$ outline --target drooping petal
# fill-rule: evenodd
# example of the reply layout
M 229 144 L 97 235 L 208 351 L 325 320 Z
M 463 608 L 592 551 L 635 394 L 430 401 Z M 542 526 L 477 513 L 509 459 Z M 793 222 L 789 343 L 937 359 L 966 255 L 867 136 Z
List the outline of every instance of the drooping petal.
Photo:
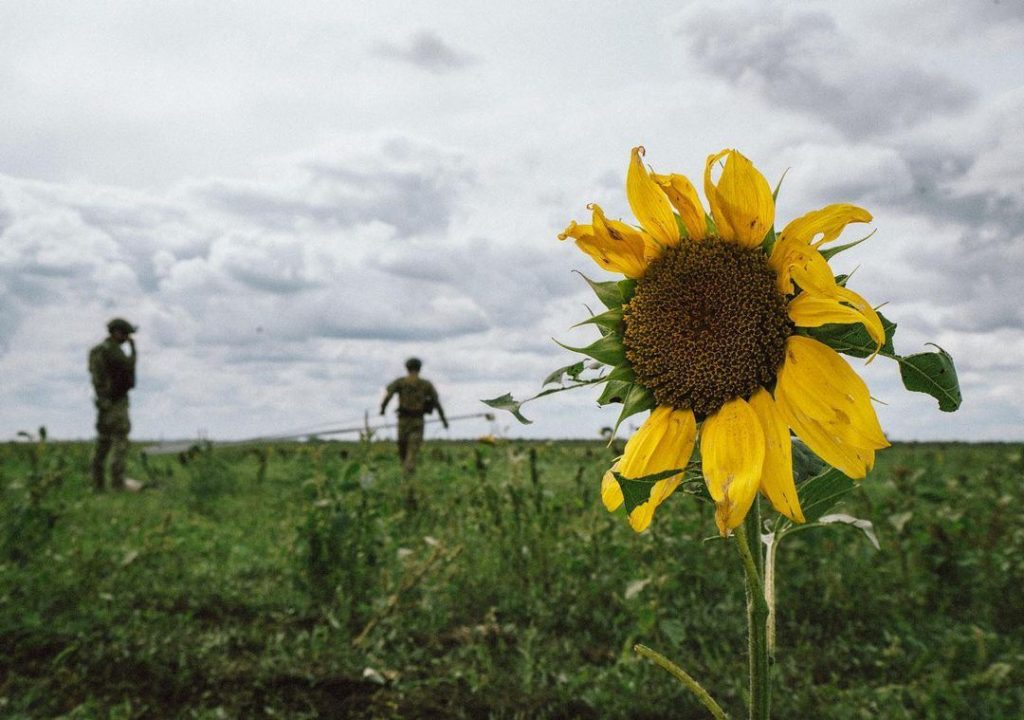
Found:
M 647 243 L 644 238 L 643 234 L 622 223 L 607 220 L 599 207 L 595 205 L 593 209 L 593 225 L 580 225 L 572 221 L 560 235 L 559 239 L 573 238 L 580 249 L 592 258 L 605 270 L 621 273 L 627 277 L 636 279 L 642 277 L 649 262 Z
M 813 339 L 794 335 L 787 338 L 785 360 L 778 374 L 775 394 L 776 404 L 783 418 L 819 457 L 854 478 L 863 477 L 873 462 L 874 451 L 889 445 L 879 424 L 866 386 L 845 360 L 832 349 Z
M 725 240 L 733 242 L 743 247 L 755 248 L 760 246 L 774 221 L 774 202 L 771 189 L 766 180 L 747 158 L 735 150 L 724 150 L 708 157 L 704 178 L 704 188 L 719 235 Z M 727 157 L 717 186 L 711 179 L 712 167 L 722 156 Z
M 870 222 L 873 216 L 865 209 L 849 204 L 832 204 L 818 210 L 812 211 L 788 223 L 779 236 L 779 240 L 790 239 L 808 245 L 819 234 L 824 236 L 813 244 L 814 248 L 837 239 L 847 225 L 854 222 Z
M 607 471 L 602 478 L 601 487 L 601 495 L 602 501 L 606 509 L 610 512 L 617 510 L 624 503 L 624 497 L 618 482 L 615 478 L 613 473 L 618 470 L 618 462 Z
M 792 448 L 789 429 L 776 407 L 770 393 L 763 388 L 756 391 L 749 400 L 749 404 L 757 416 L 765 436 L 765 455 L 761 473 L 760 488 L 776 510 L 798 523 L 804 523 L 804 517 L 800 504 L 794 480 L 792 465 Z
M 834 296 L 817 295 L 811 292 L 802 292 L 788 304 L 789 318 L 799 327 L 819 327 L 824 324 L 835 323 L 843 324 L 858 323 L 863 324 L 869 335 L 876 343 L 875 355 L 885 342 L 885 331 L 880 319 L 874 309 L 860 296 L 847 288 L 836 286 Z
M 692 453 L 696 432 L 696 420 L 691 410 L 676 410 L 667 406 L 658 406 L 628 441 L 623 456 L 618 464 L 618 471 L 625 479 L 636 479 L 670 470 L 685 468 Z M 648 527 L 655 509 L 677 488 L 683 478 L 681 474 L 654 482 L 648 500 L 635 507 L 629 514 L 631 527 L 639 533 Z
M 702 467 L 709 491 L 716 503 L 716 523 L 723 537 L 743 521 L 758 491 L 765 454 L 765 437 L 756 413 L 744 399 L 737 398 L 729 401 L 705 420 L 701 432 L 701 448 Z
M 673 247 L 679 243 L 680 237 L 678 226 L 669 199 L 652 177 L 643 163 L 644 147 L 633 147 L 631 160 L 627 175 L 626 192 L 630 207 L 642 228 L 664 247 Z
M 652 177 L 678 212 L 690 240 L 701 240 L 707 235 L 707 225 L 703 207 L 696 190 L 692 183 L 684 176 L 676 174 L 666 175 L 652 174 Z
M 776 405 L 790 427 L 819 457 L 851 478 L 863 478 L 873 466 L 875 451 L 856 447 L 842 440 L 836 433 L 834 427 L 809 416 L 803 411 L 798 403 L 790 400 L 784 390 L 777 386 L 775 392 Z
M 776 272 L 778 289 L 785 295 L 794 292 L 794 281 L 805 290 L 809 290 L 821 296 L 834 296 L 837 285 L 828 263 L 818 250 L 797 239 L 777 240 L 769 259 L 769 265 Z

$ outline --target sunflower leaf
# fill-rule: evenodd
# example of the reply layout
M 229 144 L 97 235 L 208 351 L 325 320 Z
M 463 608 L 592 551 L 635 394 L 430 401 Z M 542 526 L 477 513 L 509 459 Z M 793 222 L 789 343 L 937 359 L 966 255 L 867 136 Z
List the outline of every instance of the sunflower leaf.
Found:
M 482 400 L 483 403 L 493 408 L 501 410 L 506 410 L 513 414 L 521 424 L 532 424 L 532 421 L 521 414 L 520 409 L 523 403 L 515 400 L 509 392 L 503 395 L 495 398 Z
M 542 385 L 545 386 L 552 384 L 562 384 L 564 377 L 575 381 L 579 379 L 580 374 L 585 370 L 585 365 L 583 360 L 578 362 L 558 369 L 553 372 L 543 381 Z
M 571 347 L 555 340 L 557 344 L 568 350 L 586 355 L 600 362 L 610 366 L 616 366 L 626 362 L 625 349 L 621 339 L 614 335 L 605 335 L 590 345 L 582 348 Z
M 622 280 L 617 283 L 620 291 L 622 304 L 629 302 L 634 296 L 637 284 L 636 280 L 627 278 L 627 279 Z
M 873 231 L 862 238 L 842 245 L 829 248 L 819 249 L 820 254 L 827 260 L 831 259 L 832 257 L 841 252 L 854 247 L 867 240 L 873 235 L 875 231 Z
M 941 347 L 934 345 L 939 352 L 928 352 L 895 358 L 899 361 L 902 381 L 907 390 L 929 394 L 938 401 L 940 410 L 950 412 L 957 410 L 962 402 L 962 395 L 952 357 Z
M 602 394 L 597 401 L 599 405 L 605 405 L 618 402 L 624 402 L 635 379 L 635 375 L 631 367 L 627 366 L 623 366 L 614 369 L 607 376 L 607 384 Z
M 621 334 L 621 329 L 623 318 L 623 312 L 620 307 L 616 309 L 609 309 L 602 313 L 594 315 L 572 327 L 577 327 L 588 324 L 593 324 L 597 326 L 603 335 L 616 334 Z
M 827 469 L 802 484 L 798 489 L 800 504 L 807 523 L 812 523 L 816 521 L 834 507 L 839 501 L 856 487 L 856 483 L 840 471 L 834 468 L 828 467 Z
M 623 303 L 622 292 L 619 286 L 621 281 L 612 281 L 600 282 L 594 281 L 577 271 L 578 274 L 586 281 L 600 301 L 609 309 L 616 309 L 621 307 Z
M 684 468 L 667 470 L 638 478 L 626 478 L 617 472 L 612 472 L 621 489 L 627 514 L 631 513 L 638 506 L 649 500 L 651 492 L 658 481 L 673 477 L 683 473 Z
M 881 549 L 872 521 L 858 518 L 847 514 L 837 513 L 822 516 L 818 519 L 818 523 L 825 524 L 845 524 L 860 530 L 877 551 Z
M 625 419 L 643 411 L 653 409 L 656 404 L 653 395 L 645 388 L 639 384 L 634 382 L 627 391 L 623 400 L 623 407 L 619 416 L 613 429 L 613 435 L 617 432 L 620 425 Z
M 825 466 L 824 462 L 808 448 L 804 442 L 794 437 L 791 442 L 792 448 L 792 461 L 794 480 L 798 486 L 821 473 Z
M 873 354 L 877 346 L 862 323 L 837 324 L 831 323 L 814 328 L 806 328 L 805 331 L 808 336 L 819 341 L 837 351 L 854 357 L 865 358 Z M 896 358 L 893 341 L 897 325 L 880 313 L 877 313 L 885 331 L 885 340 L 880 352 L 886 356 Z

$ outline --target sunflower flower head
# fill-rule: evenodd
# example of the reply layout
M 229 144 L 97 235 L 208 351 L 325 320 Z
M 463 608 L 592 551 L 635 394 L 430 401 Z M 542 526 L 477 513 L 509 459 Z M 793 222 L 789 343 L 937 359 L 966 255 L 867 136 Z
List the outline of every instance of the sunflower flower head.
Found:
M 626 504 L 631 526 L 638 532 L 648 528 L 657 507 L 676 490 L 699 442 L 701 473 L 716 507 L 716 523 L 723 536 L 742 522 L 759 492 L 781 513 L 795 522 L 805 521 L 793 476 L 792 433 L 823 460 L 853 479 L 863 478 L 873 465 L 876 451 L 888 445 L 864 382 L 823 336 L 823 328 L 841 327 L 868 338 L 868 361 L 892 339 L 875 308 L 833 275 L 824 246 L 836 240 L 848 225 L 872 220 L 867 210 L 848 204 L 829 205 L 793 220 L 775 236 L 775 198 L 767 181 L 745 156 L 730 148 L 707 157 L 702 184 L 710 211 L 706 213 L 693 184 L 682 174 L 655 174 L 644 165 L 644 148 L 632 150 L 626 176 L 626 194 L 636 225 L 609 218 L 594 204 L 590 224 L 570 223 L 559 239 L 570 239 L 602 268 L 625 277 L 618 285 L 620 303 L 593 321 L 602 328 L 601 355 L 592 349 L 588 354 L 612 366 L 601 402 L 623 402 L 622 418 L 649 408 L 651 414 L 627 442 L 625 451 L 602 480 L 601 496 L 609 511 Z

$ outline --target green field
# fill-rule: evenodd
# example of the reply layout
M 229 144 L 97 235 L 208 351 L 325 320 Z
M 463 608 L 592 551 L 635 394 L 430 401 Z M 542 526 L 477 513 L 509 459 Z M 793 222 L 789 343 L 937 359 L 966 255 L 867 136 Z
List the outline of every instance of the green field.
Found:
M 744 716 L 746 638 L 742 573 L 733 546 L 716 538 L 712 506 L 680 491 L 660 509 L 650 532 L 635 536 L 620 513 L 608 514 L 599 503 L 599 480 L 614 451 L 586 442 L 510 442 L 493 445 L 466 443 L 428 443 L 416 481 L 403 482 L 390 444 L 324 443 L 217 449 L 185 457 L 132 455 L 128 474 L 148 483 L 143 492 L 94 494 L 87 485 L 87 444 L 0 444 L 0 717 L 27 717 L 706 718 L 706 712 L 662 670 L 633 655 L 632 644 L 642 642 L 670 656 L 699 678 L 735 719 Z M 1020 445 L 914 444 L 883 451 L 872 475 L 844 501 L 843 512 L 874 521 L 881 551 L 847 525 L 796 534 L 780 548 L 778 640 L 774 709 L 779 718 L 1021 718 L 1024 706 L 1024 517 L 1020 501 L 1024 456 Z

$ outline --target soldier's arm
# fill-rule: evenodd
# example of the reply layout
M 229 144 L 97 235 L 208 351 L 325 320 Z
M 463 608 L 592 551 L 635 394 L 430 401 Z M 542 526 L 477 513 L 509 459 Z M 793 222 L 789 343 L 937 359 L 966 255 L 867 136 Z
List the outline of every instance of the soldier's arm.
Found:
M 448 424 L 444 411 L 439 399 L 436 389 L 431 384 L 430 390 L 433 402 L 444 427 L 447 428 Z
M 393 382 L 387 386 L 386 390 L 386 394 L 381 404 L 380 409 L 380 414 L 383 415 L 385 414 L 387 406 L 396 391 L 396 384 L 397 383 Z

